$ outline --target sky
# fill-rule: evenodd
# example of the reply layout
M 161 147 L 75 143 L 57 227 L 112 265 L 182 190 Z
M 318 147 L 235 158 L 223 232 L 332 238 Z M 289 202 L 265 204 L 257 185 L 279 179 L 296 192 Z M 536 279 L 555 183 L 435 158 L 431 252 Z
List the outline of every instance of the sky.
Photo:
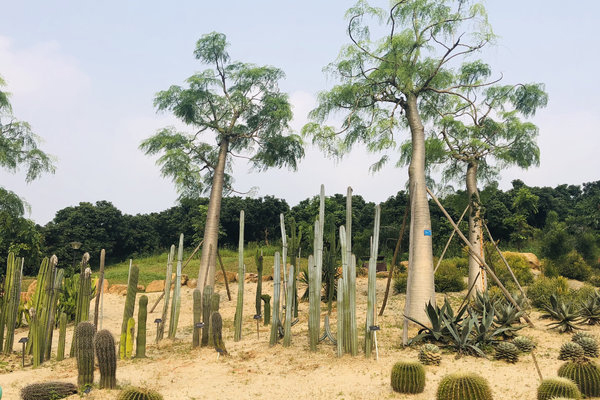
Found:
M 34 132 L 44 140 L 40 148 L 57 157 L 57 170 L 26 185 L 23 172 L 13 174 L 0 169 L 0 184 L 22 196 L 31 206 L 29 217 L 41 225 L 50 221 L 58 210 L 83 202 L 110 201 L 124 213 L 134 214 L 165 210 L 177 203 L 177 193 L 170 179 L 161 177 L 155 158 L 145 156 L 138 148 L 140 142 L 168 124 L 189 130 L 168 114 L 155 113 L 153 95 L 205 68 L 192 56 L 196 40 L 202 35 L 216 30 L 227 35 L 232 59 L 281 68 L 287 75 L 280 88 L 289 94 L 295 111 L 292 127 L 297 133 L 307 121 L 307 114 L 316 104 L 317 92 L 330 88 L 336 81 L 324 74 L 322 69 L 336 58 L 342 46 L 348 43 L 344 13 L 353 3 L 349 1 L 213 1 L 79 1 L 16 1 L 0 0 L 0 75 L 6 80 L 16 118 L 29 122 Z M 555 186 L 561 184 L 580 184 L 600 179 L 600 82 L 596 71 L 600 61 L 600 42 L 597 31 L 600 1 L 582 0 L 568 4 L 555 0 L 497 0 L 485 2 L 491 24 L 499 38 L 496 44 L 481 55 L 496 74 L 503 74 L 505 83 L 544 82 L 550 103 L 531 120 L 539 126 L 540 166 L 525 171 L 514 168 L 503 170 L 499 187 L 509 189 L 511 180 L 520 179 L 532 186 Z M 286 199 L 291 206 L 318 193 L 320 183 L 325 184 L 326 194 L 345 193 L 347 185 L 368 201 L 381 202 L 405 187 L 408 170 L 390 165 L 373 176 L 367 169 L 378 158 L 359 147 L 342 160 L 327 160 L 320 151 L 307 144 L 306 156 L 295 173 L 286 169 L 252 173 L 243 161 L 236 161 L 234 172 L 237 191 L 258 187 L 257 196 L 271 195 Z M 375 5 L 387 7 L 388 1 L 372 1 Z

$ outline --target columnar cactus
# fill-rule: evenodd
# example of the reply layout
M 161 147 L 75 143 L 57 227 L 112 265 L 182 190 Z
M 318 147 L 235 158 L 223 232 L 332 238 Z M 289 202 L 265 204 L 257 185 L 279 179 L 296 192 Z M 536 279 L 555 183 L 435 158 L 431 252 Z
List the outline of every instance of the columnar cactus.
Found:
M 77 304 L 75 320 L 75 326 L 81 322 L 87 321 L 89 314 L 91 283 L 91 270 L 85 266 L 89 260 L 89 254 L 85 253 L 82 259 L 81 267 L 83 271 L 81 272 L 79 280 L 79 289 L 77 297 Z M 74 356 L 75 350 L 75 341 L 73 337 L 70 356 Z
M 554 399 L 558 397 L 561 397 L 573 399 L 581 399 L 581 393 L 575 383 L 569 379 L 563 378 L 549 378 L 542 381 L 537 391 L 537 400 L 547 400 Z
M 32 308 L 36 310 L 40 310 L 43 298 L 46 294 L 44 290 L 46 286 L 45 285 L 45 280 L 48 273 L 49 265 L 49 260 L 46 256 L 41 262 L 37 277 L 35 291 L 32 298 L 33 302 Z M 26 351 L 29 355 L 31 353 L 33 344 L 32 336 L 33 332 L 30 330 L 28 338 L 29 338 L 26 347 Z M 5 288 L 9 288 L 8 287 L 10 276 L 7 268 L 7 279 L 5 283 Z M 4 337 L 3 336 L 3 332 L 2 325 L 0 325 L 0 338 Z M 4 323 L 4 317 L 1 322 Z M 0 339 L 0 345 L 3 343 Z M 9 255 L 10 258 L 10 252 Z
M 85 321 L 79 323 L 75 329 L 76 354 L 78 373 L 78 386 L 82 387 L 93 384 L 94 368 L 94 352 L 93 339 L 95 332 L 95 328 L 92 323 Z
M 238 261 L 238 286 L 236 310 L 234 320 L 234 341 L 237 341 L 241 340 L 242 334 L 243 304 L 244 280 L 245 275 L 244 266 L 244 210 L 240 210 L 239 229 Z
M 257 249 L 255 256 L 255 260 L 257 271 L 257 286 L 255 302 L 255 315 L 261 315 L 261 308 L 262 286 L 263 262 L 262 252 Z
M 348 339 L 348 351 L 352 356 L 356 356 L 358 352 L 358 333 L 356 319 L 356 257 L 351 253 L 352 232 L 351 228 L 352 224 L 352 188 L 348 187 L 347 192 L 346 215 L 346 238 L 347 268 L 347 273 L 344 279 L 348 278 L 346 286 L 347 292 L 344 297 L 348 303 L 348 312 L 347 327 L 346 331 Z
M 338 316 L 337 323 L 337 356 L 342 357 L 344 353 L 344 336 L 345 338 L 344 329 L 344 316 L 343 312 L 344 302 L 343 296 L 344 292 L 342 289 L 343 283 L 343 279 L 339 277 L 338 281 L 337 300 L 337 312 Z
M 38 315 L 37 311 L 33 308 L 29 310 L 30 316 L 30 331 L 29 331 L 32 344 L 33 360 L 33 367 L 35 368 L 39 366 L 43 361 L 42 352 L 43 346 L 43 342 L 41 326 Z
M 211 319 L 211 324 L 212 330 L 211 334 L 213 337 L 213 343 L 216 350 L 221 353 L 227 354 L 226 348 L 223 341 L 222 334 L 222 318 L 219 312 L 217 311 L 212 314 Z
M 271 296 L 267 294 L 263 294 L 262 296 L 261 294 L 261 298 L 264 303 L 263 319 L 263 323 L 265 326 L 270 324 L 271 314 L 271 308 L 270 304 Z
M 126 356 L 126 347 L 128 328 L 128 320 L 133 317 L 135 304 L 135 300 L 137 292 L 137 287 L 139 275 L 139 268 L 135 265 L 133 265 L 130 271 L 130 275 L 129 275 L 127 292 L 124 309 L 123 316 L 119 346 L 120 359 L 130 358 Z
M 298 304 L 297 281 L 297 277 L 298 271 L 300 267 L 297 261 L 298 254 L 302 237 L 302 231 L 297 228 L 295 219 L 292 216 L 290 219 L 290 225 L 291 235 L 288 241 L 288 245 L 290 257 L 290 262 L 294 267 L 294 276 L 292 281 L 293 291 L 293 312 L 294 318 L 298 318 Z
M 7 270 L 5 285 L 5 293 L 8 293 L 5 303 L 3 314 L 3 323 L 0 328 L 4 329 L 4 324 L 6 327 L 6 336 L 4 346 L 4 353 L 7 354 L 11 353 L 13 349 L 14 339 L 14 333 L 20 300 L 21 284 L 22 266 L 23 262 L 22 259 L 15 257 L 13 253 L 9 253 L 7 261 Z
M 65 345 L 66 334 L 67 316 L 63 311 L 59 318 L 59 336 L 57 352 L 57 361 L 61 361 L 64 359 Z
M 284 335 L 283 346 L 288 348 L 291 344 L 291 323 L 293 311 L 292 309 L 293 299 L 293 284 L 291 284 L 294 276 L 294 267 L 295 266 L 291 265 L 289 270 L 288 283 L 286 290 L 286 310 L 284 328 Z
M 317 269 L 313 255 L 309 255 L 308 262 L 308 268 L 309 282 L 308 286 L 309 292 L 309 318 L 308 322 L 309 338 L 310 351 L 317 351 L 317 347 L 319 339 L 320 303 L 320 288 L 317 288 Z M 315 237 L 318 238 L 318 220 L 315 223 Z M 315 245 L 317 240 L 315 238 Z
M 125 357 L 123 358 L 129 359 L 132 357 L 133 353 L 134 340 L 135 332 L 135 320 L 132 316 L 128 321 L 127 328 L 125 344 Z
M 213 290 L 212 286 L 208 285 L 204 289 L 202 301 L 203 319 L 204 325 L 202 333 L 202 337 L 201 344 L 203 346 L 207 346 L 209 342 L 209 331 L 211 311 L 211 299 L 213 294 Z
M 133 387 L 129 387 L 122 390 L 118 395 L 117 400 L 163 400 L 163 396 L 159 393 L 153 390 L 149 389 Z
M 46 382 L 42 383 L 36 383 L 27 385 L 21 389 L 21 396 L 22 400 L 55 400 L 67 397 L 77 393 L 77 388 L 74 384 L 66 382 Z
M 194 348 L 200 346 L 200 330 L 195 326 L 202 322 L 202 293 L 199 288 L 195 288 L 193 292 L 193 324 L 194 324 L 192 345 Z
M 146 358 L 146 344 L 147 312 L 148 298 L 146 295 L 142 295 L 139 300 L 138 319 L 138 324 L 136 340 L 136 358 Z
M 211 297 L 211 303 L 210 301 L 211 306 L 210 310 L 209 327 L 209 341 L 208 345 L 213 347 L 214 343 L 213 341 L 214 337 L 212 333 L 212 316 L 214 313 L 219 311 L 220 295 L 217 293 L 213 293 Z
M 397 362 L 393 367 L 391 373 L 391 385 L 393 390 L 400 393 L 407 393 L 414 394 L 423 392 L 425 385 L 425 371 L 422 365 L 417 362 Z
M 582 394 L 588 397 L 600 397 L 600 368 L 595 364 L 591 362 L 567 362 L 560 367 L 557 374 L 561 377 L 570 379 L 577 385 Z
M 174 259 L 175 251 L 175 246 L 172 244 L 168 257 L 166 273 L 164 292 L 164 300 L 161 321 L 158 326 L 157 332 L 157 336 L 156 341 L 162 340 L 164 336 L 165 327 L 169 308 L 170 296 L 171 281 L 172 269 L 172 264 Z
M 102 330 L 97 332 L 94 338 L 94 345 L 100 372 L 100 380 L 99 387 L 102 389 L 115 389 L 117 385 L 116 382 L 116 366 L 117 368 L 115 343 L 113 335 L 107 330 Z
M 64 278 L 64 269 L 57 269 L 55 275 L 55 276 L 50 295 L 50 302 L 48 318 L 46 326 L 45 345 L 45 359 L 50 359 L 51 353 L 53 333 L 56 323 L 56 312 L 58 300 L 58 295 L 62 287 L 62 283 Z
M 280 318 L 279 314 L 280 310 L 280 288 L 281 284 L 280 265 L 280 256 L 279 252 L 276 252 L 274 258 L 274 289 L 273 300 L 272 323 L 270 335 L 270 346 L 274 345 L 278 342 L 279 336 L 279 332 Z
M 441 381 L 438 387 L 436 400 L 492 400 L 492 394 L 489 385 L 485 379 L 475 374 L 459 374 L 446 375 Z
M 376 267 L 378 251 L 380 220 L 381 209 L 379 205 L 375 206 L 374 229 L 374 235 L 371 239 L 371 251 L 368 269 L 368 294 L 367 309 L 365 327 L 365 357 L 370 357 L 373 346 L 374 331 L 371 331 L 370 327 L 374 325 L 375 310 L 376 304 Z
M 173 291 L 173 295 L 169 329 L 169 333 L 168 338 L 174 339 L 176 335 L 180 310 L 180 305 L 181 301 L 180 297 L 181 285 L 181 274 L 183 258 L 183 251 L 184 235 L 180 234 L 179 244 L 178 251 L 176 273 L 176 278 Z

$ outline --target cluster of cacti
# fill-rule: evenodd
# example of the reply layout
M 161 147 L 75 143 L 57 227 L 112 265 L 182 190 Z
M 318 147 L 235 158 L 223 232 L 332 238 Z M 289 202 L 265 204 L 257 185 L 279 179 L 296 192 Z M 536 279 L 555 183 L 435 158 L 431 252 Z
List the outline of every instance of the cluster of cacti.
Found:
M 153 390 L 144 388 L 132 387 L 127 387 L 120 392 L 116 400 L 164 400 L 161 394 Z
M 425 365 L 440 365 L 441 361 L 441 355 L 440 350 L 438 346 L 434 344 L 429 343 L 422 346 L 421 347 L 418 354 L 418 358 L 421 363 Z
M 135 300 L 137 292 L 137 287 L 139 275 L 139 268 L 135 265 L 133 265 L 130 270 L 129 274 L 127 291 L 123 315 L 119 346 L 119 350 L 120 358 L 123 359 L 128 358 L 126 355 L 126 350 L 129 320 L 133 317 L 135 304 Z
M 213 293 L 213 289 L 211 285 L 205 286 L 202 298 L 202 311 L 204 325 L 202 333 L 201 346 L 207 346 L 209 342 L 209 328 L 210 322 L 209 324 L 211 313 L 211 300 Z
M 279 316 L 280 308 L 280 287 L 281 283 L 280 266 L 280 255 L 277 251 L 274 256 L 274 281 L 273 285 L 274 287 L 272 316 L 270 338 L 270 345 L 273 346 L 278 342 L 279 336 L 280 314 Z
M 425 371 L 422 365 L 416 362 L 397 362 L 393 367 L 391 373 L 391 385 L 393 390 L 400 393 L 405 393 L 414 394 L 423 392 L 425 385 Z
M 222 318 L 219 312 L 216 311 L 212 314 L 210 323 L 211 325 L 211 331 L 212 341 L 215 348 L 218 352 L 224 354 L 228 354 L 222 337 Z
M 380 216 L 381 212 L 379 204 L 375 207 L 374 228 L 374 236 L 371 237 L 371 248 L 368 269 L 368 288 L 367 309 L 365 327 L 365 344 L 364 349 L 366 357 L 370 357 L 371 352 L 373 347 L 375 331 L 371 331 L 371 326 L 375 325 L 376 290 L 376 265 L 378 253 L 379 234 L 380 224 Z
M 492 400 L 492 393 L 487 381 L 483 378 L 474 374 L 464 374 L 458 373 L 456 374 L 451 374 L 444 377 L 439 384 L 436 397 L 436 400 Z
M 51 345 L 53 336 L 53 332 L 56 324 L 56 313 L 58 301 L 58 295 L 62 287 L 62 283 L 64 278 L 64 269 L 56 269 L 56 271 L 51 288 L 51 292 L 49 294 L 49 300 L 48 313 L 46 318 L 45 327 L 46 331 L 44 344 L 45 348 L 45 352 L 44 359 L 50 359 L 51 353 Z M 53 256 L 51 263 L 54 265 L 57 260 L 56 256 Z
M 548 400 L 562 397 L 570 399 L 581 399 L 581 393 L 576 385 L 572 380 L 564 378 L 547 378 L 549 379 L 544 379 L 538 388 L 537 393 L 537 400 Z
M 199 288 L 195 288 L 193 292 L 193 330 L 192 347 L 200 347 L 200 330 L 197 326 L 202 322 L 202 293 Z
M 117 367 L 115 342 L 113 336 L 108 330 L 101 330 L 94 336 L 94 345 L 100 372 L 100 380 L 99 387 L 102 389 L 112 389 L 116 388 L 116 365 Z
M 519 356 L 519 350 L 513 343 L 507 342 L 501 342 L 496 346 L 495 351 L 495 360 L 504 360 L 510 363 L 517 363 Z
M 50 260 L 46 257 L 42 261 L 39 268 L 36 283 L 36 285 L 32 300 L 32 306 L 29 312 L 31 316 L 33 310 L 35 310 L 37 319 L 36 322 L 37 325 L 35 330 L 31 329 L 32 323 L 30 320 L 30 328 L 26 350 L 29 355 L 32 351 L 33 347 L 33 337 L 39 335 L 40 320 L 41 318 L 41 313 L 39 312 L 42 308 L 48 293 L 46 290 L 46 283 L 49 279 Z M 37 355 L 38 362 L 43 357 Z
M 177 329 L 180 311 L 180 305 L 181 301 L 180 297 L 181 287 L 181 274 L 183 258 L 183 251 L 184 237 L 183 233 L 180 234 L 178 251 L 177 259 L 176 274 L 173 291 L 173 295 L 171 309 L 169 329 L 169 333 L 168 337 L 171 339 L 175 338 Z
M 139 300 L 138 307 L 138 325 L 136 339 L 136 358 L 146 358 L 146 339 L 147 317 L 147 312 L 148 298 L 146 295 L 142 295 Z
M 75 343 L 78 374 L 78 386 L 82 387 L 93 384 L 94 368 L 94 351 L 93 340 L 95 332 L 95 328 L 92 323 L 85 321 L 79 323 L 74 330 L 75 334 Z
M 171 279 L 172 271 L 172 264 L 174 259 L 175 251 L 175 247 L 176 246 L 172 245 L 168 257 L 167 266 L 165 279 L 164 296 L 164 300 L 161 321 L 158 325 L 157 329 L 157 333 L 156 342 L 163 339 L 164 335 L 165 327 L 169 308 L 170 296 Z
M 20 298 L 23 261 L 21 258 L 17 258 L 11 251 L 8 256 L 7 260 L 6 277 L 4 286 L 5 290 L 5 296 L 3 300 L 0 318 L 0 348 L 4 341 L 4 353 L 8 354 L 12 352 L 14 341 L 14 330 L 15 330 Z M 4 337 L 4 330 L 6 326 L 6 337 Z
M 572 342 L 579 344 L 582 348 L 584 352 L 584 356 L 587 357 L 594 358 L 598 357 L 599 351 L 597 339 L 593 336 L 588 334 L 575 334 L 572 338 Z
M 584 351 L 582 347 L 578 344 L 573 342 L 567 342 L 562 345 L 560 349 L 558 359 L 565 361 L 574 361 L 579 360 L 584 358 Z
M 59 321 L 59 335 L 57 351 L 57 361 L 60 361 L 64 359 L 65 344 L 66 336 L 67 315 L 63 312 L 60 316 Z
M 55 400 L 67 397 L 77 393 L 77 388 L 74 384 L 65 382 L 46 382 L 42 383 L 36 383 L 27 385 L 21 389 L 21 396 L 22 400 Z
M 532 339 L 526 336 L 518 336 L 513 339 L 512 343 L 518 348 L 520 352 L 524 353 L 528 353 L 532 351 L 535 347 L 536 346 Z
M 80 266 L 79 286 L 77 294 L 77 301 L 75 317 L 75 327 L 81 322 L 87 321 L 89 314 L 91 283 L 91 270 L 87 267 L 90 257 L 88 253 L 84 253 Z M 75 333 L 74 331 L 70 354 L 72 358 L 75 354 Z
M 271 296 L 267 294 L 263 294 L 262 296 L 261 294 L 261 299 L 264 303 L 263 319 L 263 323 L 265 326 L 270 324 L 271 316 L 271 306 L 270 304 Z
M 243 296 L 245 276 L 244 263 L 244 211 L 240 210 L 239 229 L 238 261 L 238 287 L 236 309 L 234 320 L 234 341 L 238 341 L 241 340 L 242 334 L 243 304 Z
M 571 379 L 576 384 L 582 394 L 588 397 L 596 397 L 600 396 L 600 368 L 595 364 L 591 362 L 567 362 L 560 367 L 558 371 L 559 377 Z

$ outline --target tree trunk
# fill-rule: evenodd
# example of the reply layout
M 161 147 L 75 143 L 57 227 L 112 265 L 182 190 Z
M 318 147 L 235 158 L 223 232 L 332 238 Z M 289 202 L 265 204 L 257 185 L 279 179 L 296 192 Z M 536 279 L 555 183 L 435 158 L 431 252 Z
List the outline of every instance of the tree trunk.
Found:
M 409 167 L 409 188 L 411 208 L 408 280 L 407 285 L 405 315 L 424 323 L 428 322 L 425 311 L 426 304 L 430 301 L 435 302 L 432 242 L 430 216 L 427 197 L 425 169 L 425 130 L 418 112 L 416 96 L 412 95 L 407 98 L 406 114 L 411 132 L 412 150 L 412 155 Z
M 477 177 L 478 161 L 470 161 L 467 166 L 466 181 L 467 193 L 469 201 L 469 217 L 468 224 L 469 236 L 468 234 L 469 241 L 477 251 L 479 256 L 484 260 L 482 222 L 481 217 L 480 199 L 477 187 Z M 474 298 L 477 291 L 482 292 L 486 290 L 487 284 L 487 279 L 485 271 L 481 266 L 479 262 L 475 256 L 469 255 L 469 268 L 468 287 L 475 287 L 470 293 L 470 297 Z
M 197 287 L 203 290 L 206 285 L 214 286 L 216 263 L 216 254 L 218 246 L 218 238 L 220 215 L 225 173 L 225 168 L 229 142 L 224 138 L 220 144 L 218 160 L 214 173 L 208 207 L 203 241 L 203 245 Z

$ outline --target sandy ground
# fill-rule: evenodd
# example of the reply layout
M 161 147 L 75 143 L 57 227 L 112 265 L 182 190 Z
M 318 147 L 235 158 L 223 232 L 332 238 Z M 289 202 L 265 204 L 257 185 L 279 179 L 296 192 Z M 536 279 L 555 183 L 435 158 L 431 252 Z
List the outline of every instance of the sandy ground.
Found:
M 256 284 L 245 282 L 243 339 L 237 343 L 233 341 L 233 324 L 237 284 L 231 284 L 232 300 L 228 302 L 224 286 L 216 285 L 221 297 L 221 311 L 224 322 L 224 340 L 230 355 L 218 357 L 213 348 L 191 349 L 192 325 L 192 289 L 182 286 L 182 303 L 178 332 L 176 340 L 165 339 L 155 346 L 155 325 L 151 322 L 162 313 L 162 301 L 154 313 L 148 315 L 148 338 L 147 359 L 118 360 L 117 379 L 120 386 L 133 385 L 153 388 L 162 393 L 165 399 L 251 399 L 274 398 L 359 399 L 389 398 L 402 399 L 434 399 L 438 382 L 448 373 L 460 371 L 477 372 L 490 382 L 495 399 L 513 398 L 535 400 L 539 379 L 530 355 L 522 356 L 517 364 L 471 357 L 456 359 L 452 353 L 444 353 L 441 366 L 426 366 L 426 385 L 424 393 L 410 396 L 394 393 L 388 383 L 392 365 L 399 360 L 417 360 L 418 347 L 404 349 L 401 345 L 401 318 L 404 301 L 404 296 L 391 296 L 384 315 L 378 321 L 382 328 L 378 335 L 379 349 L 379 360 L 365 358 L 362 352 L 355 358 L 348 355 L 337 359 L 334 346 L 327 342 L 320 344 L 317 353 L 311 353 L 308 348 L 307 323 L 308 303 L 300 303 L 300 322 L 292 328 L 293 336 L 291 347 L 285 348 L 280 344 L 270 347 L 268 342 L 270 327 L 261 325 L 258 339 L 253 317 Z M 36 369 L 31 368 L 29 358 L 25 368 L 21 368 L 20 345 L 15 344 L 15 355 L 1 357 L 0 384 L 4 391 L 4 399 L 18 399 L 20 389 L 29 383 L 56 380 L 77 382 L 76 362 L 72 357 L 57 363 L 54 358 Z M 561 362 L 556 359 L 561 344 L 569 340 L 569 336 L 546 330 L 544 321 L 533 314 L 536 329 L 524 328 L 521 333 L 534 338 L 538 342 L 537 358 L 544 377 L 555 376 Z M 105 298 L 103 327 L 119 337 L 124 301 L 124 296 L 107 294 Z M 366 304 L 366 278 L 357 278 L 358 325 L 363 327 Z M 93 399 L 116 399 L 118 391 L 99 390 L 95 388 L 84 398 Z M 385 287 L 385 279 L 377 279 L 378 305 L 382 300 Z M 272 282 L 264 282 L 263 293 L 272 293 Z M 158 297 L 159 293 L 148 294 L 151 306 Z M 67 350 L 72 337 L 72 326 L 67 331 Z M 56 350 L 58 332 L 54 333 L 53 354 Z M 24 330 L 16 333 L 16 341 L 28 332 Z M 335 309 L 331 327 L 335 332 Z M 600 334 L 600 327 L 593 327 L 592 332 Z M 99 381 L 99 373 L 96 369 L 95 380 Z

